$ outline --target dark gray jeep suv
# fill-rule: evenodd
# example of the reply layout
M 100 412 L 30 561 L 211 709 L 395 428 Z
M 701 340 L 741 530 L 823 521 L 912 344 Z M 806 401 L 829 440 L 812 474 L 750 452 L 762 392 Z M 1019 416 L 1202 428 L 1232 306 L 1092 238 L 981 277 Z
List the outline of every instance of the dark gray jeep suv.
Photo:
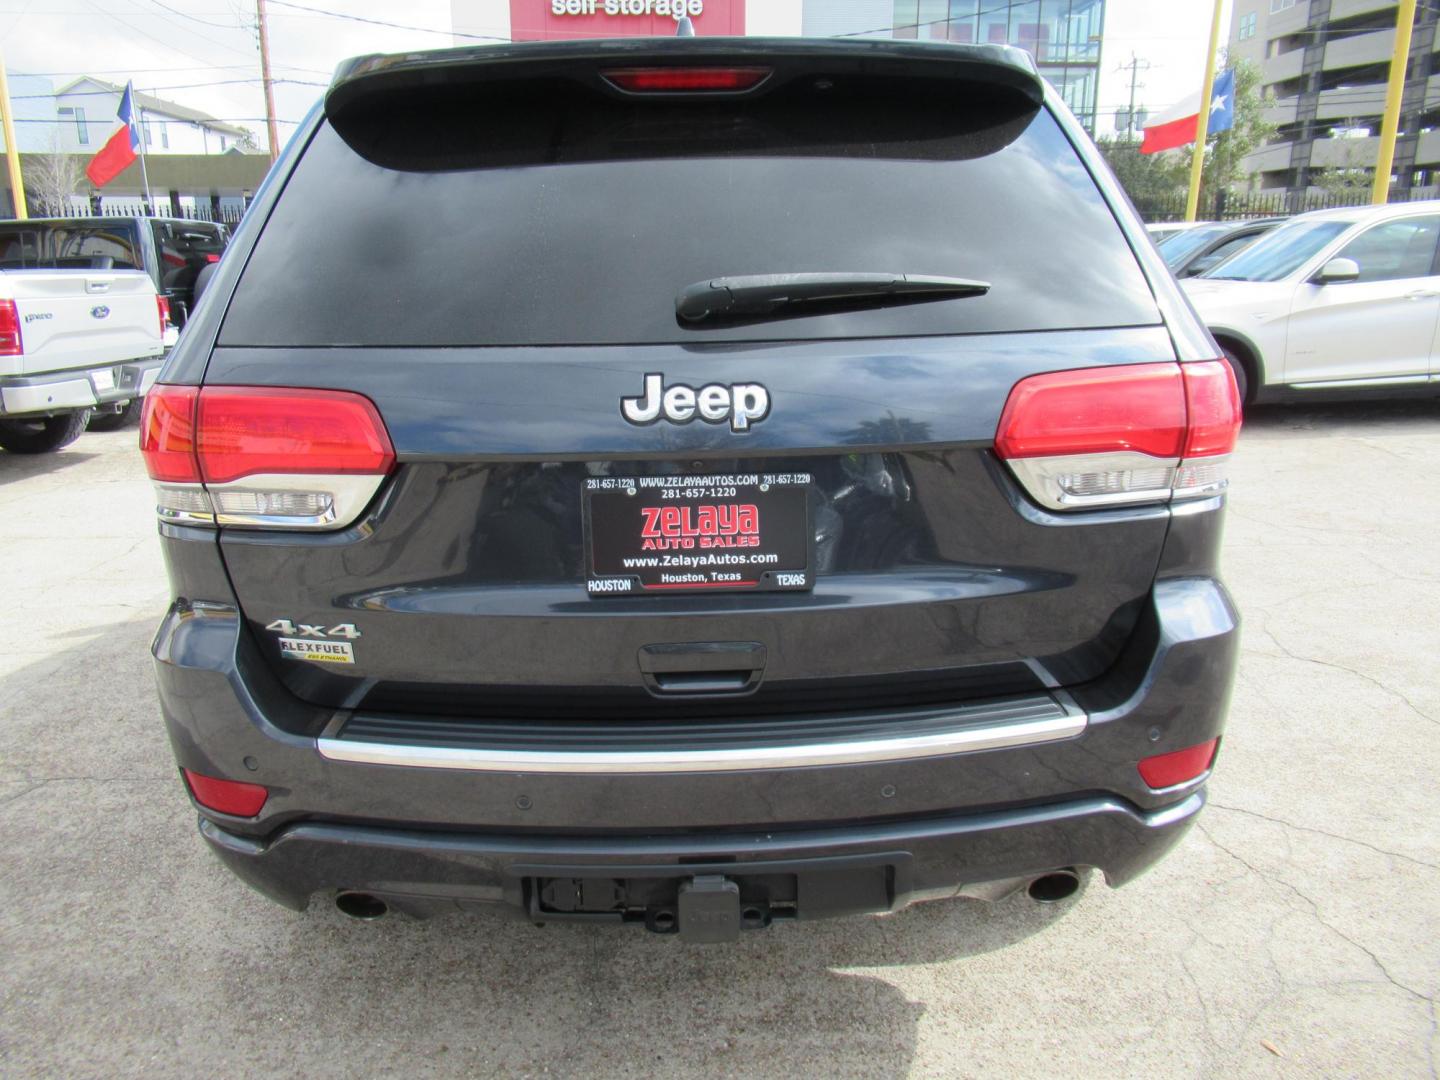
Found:
M 1235 662 L 1237 616 L 1215 572 L 1227 462 L 1240 422 L 1234 383 L 1090 142 L 1019 50 L 898 42 L 689 38 L 483 47 L 350 61 L 274 168 L 146 406 L 142 437 L 175 597 L 154 644 L 162 709 L 203 837 L 241 879 L 296 910 L 321 893 L 354 915 L 504 907 L 533 920 L 619 920 L 703 942 L 786 919 L 881 911 L 940 896 L 1063 898 L 1089 869 L 1120 885 L 1162 857 L 1195 819 L 1219 741 Z

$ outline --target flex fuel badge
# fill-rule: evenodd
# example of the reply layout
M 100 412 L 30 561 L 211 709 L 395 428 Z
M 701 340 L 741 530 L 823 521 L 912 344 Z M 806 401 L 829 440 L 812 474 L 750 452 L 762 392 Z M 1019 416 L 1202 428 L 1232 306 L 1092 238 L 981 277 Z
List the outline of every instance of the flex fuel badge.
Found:
M 353 646 L 347 642 L 309 641 L 301 639 L 282 637 L 278 639 L 282 656 L 290 659 L 303 660 L 325 663 L 354 664 Z
M 288 619 L 279 619 L 267 625 L 266 630 L 279 634 L 277 641 L 282 658 L 330 664 L 344 664 L 351 665 L 355 663 L 353 640 L 362 636 L 354 624 L 341 624 L 327 628 L 323 625 L 295 623 Z M 348 640 L 332 640 L 336 638 Z

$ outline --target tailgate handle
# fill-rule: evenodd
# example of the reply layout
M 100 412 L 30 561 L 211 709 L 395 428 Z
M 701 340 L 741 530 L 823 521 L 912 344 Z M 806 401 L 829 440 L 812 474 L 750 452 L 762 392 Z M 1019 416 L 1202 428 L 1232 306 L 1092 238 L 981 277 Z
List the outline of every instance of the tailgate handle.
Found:
M 643 646 L 638 653 L 638 664 L 647 689 L 658 696 L 701 696 L 742 694 L 751 692 L 759 685 L 767 659 L 766 646 L 757 642 L 696 642 L 692 643 L 668 643 Z
M 114 279 L 108 278 L 101 279 L 97 278 L 87 278 L 85 282 L 85 286 L 87 293 L 103 293 L 109 291 Z

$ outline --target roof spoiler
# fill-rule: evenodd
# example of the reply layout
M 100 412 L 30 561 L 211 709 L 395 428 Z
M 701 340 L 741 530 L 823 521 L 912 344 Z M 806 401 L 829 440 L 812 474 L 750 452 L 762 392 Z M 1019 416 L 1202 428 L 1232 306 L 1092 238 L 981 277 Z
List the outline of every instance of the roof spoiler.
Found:
M 631 67 L 719 63 L 762 64 L 775 70 L 762 89 L 764 93 L 797 77 L 846 72 L 875 77 L 946 79 L 993 87 L 1020 95 L 1038 109 L 1044 98 L 1043 83 L 1029 54 L 1011 46 L 958 44 L 881 39 L 840 39 L 669 37 L 514 43 L 352 58 L 339 64 L 325 99 L 325 113 L 332 122 L 342 122 L 347 111 L 380 95 L 419 90 L 443 93 L 446 86 L 546 76 L 575 77 L 616 65 Z

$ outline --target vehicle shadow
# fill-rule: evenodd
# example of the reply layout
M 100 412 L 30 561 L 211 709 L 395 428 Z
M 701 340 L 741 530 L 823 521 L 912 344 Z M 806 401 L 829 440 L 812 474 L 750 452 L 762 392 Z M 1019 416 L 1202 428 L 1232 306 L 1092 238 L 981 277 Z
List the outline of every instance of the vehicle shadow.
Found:
M 1367 435 L 1381 430 L 1432 427 L 1440 411 L 1440 395 L 1428 397 L 1379 399 L 1251 405 L 1245 411 L 1241 435 L 1292 430 L 1327 430 L 1335 434 L 1347 434 L 1351 425 L 1364 425 Z
M 78 444 L 74 444 L 57 452 L 42 454 L 17 454 L 0 449 L 0 485 L 60 471 L 86 462 L 100 456 L 76 448 Z
M 237 1071 L 291 1075 L 457 1075 L 478 1073 L 807 1075 L 822 1069 L 837 1075 L 904 1076 L 911 1070 L 925 1007 L 906 993 L 909 968 L 995 952 L 1047 931 L 1075 903 L 1041 907 L 1019 896 L 995 905 L 945 900 L 887 916 L 777 925 L 727 946 L 700 947 L 626 927 L 528 923 L 496 914 L 355 922 L 318 897 L 302 915 L 278 907 L 238 883 L 205 849 L 166 745 L 147 653 L 159 612 L 124 622 L 62 631 L 59 649 L 0 678 L 0 719 L 12 748 L 0 761 L 0 842 L 8 856 L 0 897 L 10 931 L 0 987 L 13 1059 L 39 1073 L 78 1064 L 109 1075 L 145 1060 L 147 1075 Z

